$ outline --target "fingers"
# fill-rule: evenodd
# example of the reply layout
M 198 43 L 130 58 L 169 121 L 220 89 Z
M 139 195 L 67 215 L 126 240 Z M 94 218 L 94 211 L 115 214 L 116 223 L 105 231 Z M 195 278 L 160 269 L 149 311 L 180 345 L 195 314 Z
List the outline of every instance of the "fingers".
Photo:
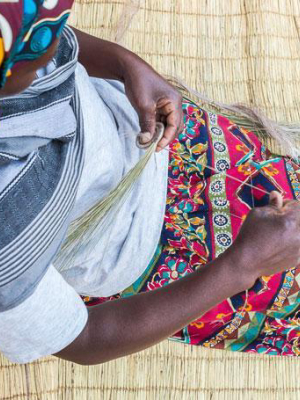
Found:
M 156 152 L 160 151 L 166 147 L 171 141 L 175 139 L 175 138 L 178 131 L 177 123 L 176 125 L 177 120 L 176 116 L 174 112 L 172 112 L 167 116 L 166 121 L 166 126 L 165 131 L 163 137 L 159 142 L 157 145 Z
M 288 228 L 289 231 L 293 230 L 295 225 L 296 226 L 300 227 L 300 202 L 295 200 L 284 200 L 282 194 L 276 191 L 272 191 L 269 195 L 269 205 L 264 207 L 257 207 L 252 209 L 249 214 L 256 217 L 261 218 L 268 218 L 270 217 L 275 218 L 273 222 L 275 225 L 275 221 L 284 229 Z
M 150 141 L 152 138 L 155 132 L 156 122 L 156 115 L 155 106 L 151 107 L 146 106 L 140 111 L 139 116 L 139 121 L 141 130 L 140 141 L 140 142 L 144 144 Z
M 282 196 L 279 192 L 273 191 L 270 194 L 269 204 L 279 212 L 278 216 L 281 216 L 285 221 L 285 225 L 291 226 L 296 223 L 297 226 L 300 226 L 300 202 L 295 200 L 283 200 Z
M 139 142 L 143 145 L 144 145 L 150 142 L 152 138 L 152 136 L 150 132 L 143 132 L 138 135 L 139 137 Z
M 156 151 L 160 151 L 164 148 L 178 136 L 179 132 L 182 131 L 184 126 L 182 109 L 181 100 L 178 102 L 170 101 L 165 104 L 159 109 L 159 113 L 161 116 L 161 120 L 165 123 L 166 127 L 163 138 L 159 142 L 157 146 Z
M 272 191 L 269 196 L 269 205 L 274 207 L 277 208 L 282 208 L 283 206 L 283 199 L 282 195 L 278 192 L 276 191 Z
M 156 124 L 157 121 L 163 122 L 166 127 L 162 138 L 157 145 L 156 150 L 158 152 L 165 148 L 168 144 L 174 140 L 183 129 L 184 127 L 181 96 L 177 94 L 171 98 L 164 98 L 158 101 L 156 105 L 150 106 L 144 106 L 139 113 L 139 119 L 141 130 L 141 132 L 139 140 L 142 145 L 146 145 L 154 137 Z
M 296 210 L 300 210 L 300 203 L 297 201 L 289 199 L 290 200 L 284 200 L 282 194 L 277 191 L 271 191 L 269 197 L 269 205 L 278 209 L 282 209 L 282 211 Z
M 139 133 L 136 140 L 136 144 L 139 148 L 146 149 L 153 143 L 157 142 L 163 135 L 165 128 L 164 124 L 161 122 L 156 122 L 155 134 L 153 136 L 148 132 L 143 133 Z
M 300 224 L 300 203 L 299 201 L 291 200 L 286 200 L 288 201 L 284 201 L 284 202 L 282 210 L 283 212 L 288 213 L 293 215 L 295 220 L 299 221 Z

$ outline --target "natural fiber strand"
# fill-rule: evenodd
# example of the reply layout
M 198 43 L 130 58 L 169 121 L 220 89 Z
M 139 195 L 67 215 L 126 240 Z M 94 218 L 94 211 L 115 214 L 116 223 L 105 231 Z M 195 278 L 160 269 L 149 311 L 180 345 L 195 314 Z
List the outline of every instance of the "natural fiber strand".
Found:
M 108 217 L 113 211 L 115 212 L 120 208 L 132 189 L 134 184 L 140 176 L 142 172 L 155 150 L 156 144 L 155 140 L 151 145 L 146 153 L 121 181 L 117 187 L 111 191 L 109 195 L 98 203 L 82 216 L 72 223 L 69 229 L 67 238 L 63 245 L 61 250 L 55 260 L 60 271 L 67 269 L 72 265 L 78 253 L 84 248 L 86 253 L 93 250 L 101 232 L 105 232 L 111 221 Z M 237 104 L 227 105 L 223 103 L 213 101 L 197 91 L 188 87 L 188 85 L 179 78 L 169 78 L 170 82 L 181 91 L 191 94 L 203 103 L 207 104 L 211 107 L 229 118 L 240 126 L 255 132 L 262 139 L 273 139 L 277 152 L 282 153 L 296 159 L 300 156 L 300 125 L 295 124 L 291 126 L 276 123 L 265 116 L 258 110 L 242 105 Z
M 133 168 L 123 177 L 118 185 L 103 199 L 97 203 L 82 216 L 76 219 L 69 227 L 67 237 L 58 255 L 55 260 L 58 269 L 62 271 L 73 265 L 77 254 L 81 253 L 82 249 L 87 254 L 92 251 L 99 240 L 101 233 L 106 231 L 111 223 L 111 220 L 121 207 L 131 191 L 156 149 L 157 144 L 163 135 L 164 131 L 164 125 L 158 121 L 156 124 L 156 131 L 150 143 L 142 144 L 137 140 L 137 145 L 142 148 L 146 149 L 145 153 Z
M 139 10 L 121 39 L 123 45 L 137 53 L 161 73 L 168 75 L 180 75 L 192 87 L 212 98 L 229 104 L 237 101 L 263 110 L 269 118 L 279 121 L 291 122 L 300 120 L 300 66 L 299 51 L 300 3 L 295 0 L 212 0 L 169 1 L 159 0 L 143 0 Z M 84 367 L 52 357 L 48 357 L 28 365 L 29 379 L 27 392 L 25 366 L 12 364 L 3 356 L 0 361 L 0 400 L 82 400 L 154 400 L 158 399 L 191 400 L 293 400 L 300 399 L 299 359 L 284 357 L 271 357 L 207 349 L 165 341 L 142 352 L 97 366 Z M 76 0 L 70 24 L 105 39 L 114 40 L 117 25 L 125 4 L 125 0 Z
M 280 155 L 287 156 L 297 159 L 300 155 L 300 124 L 295 124 L 277 123 L 266 116 L 259 110 L 243 104 L 227 104 L 209 99 L 207 96 L 189 87 L 181 78 L 166 78 L 184 94 L 188 94 L 193 96 L 202 103 L 210 106 L 212 112 L 218 112 L 232 121 L 241 127 L 253 132 L 265 143 L 272 152 Z M 189 100 L 193 100 L 192 99 L 185 96 Z

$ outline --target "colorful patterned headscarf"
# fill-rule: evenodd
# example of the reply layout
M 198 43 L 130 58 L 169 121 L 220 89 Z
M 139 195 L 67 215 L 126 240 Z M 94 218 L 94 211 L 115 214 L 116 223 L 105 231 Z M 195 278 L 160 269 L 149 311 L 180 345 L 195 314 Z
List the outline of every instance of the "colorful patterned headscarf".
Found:
M 8 76 L 12 75 L 15 66 L 30 60 L 36 59 L 46 52 L 51 45 L 61 33 L 70 13 L 72 5 L 74 0 L 0 0 L 0 88 L 3 87 Z

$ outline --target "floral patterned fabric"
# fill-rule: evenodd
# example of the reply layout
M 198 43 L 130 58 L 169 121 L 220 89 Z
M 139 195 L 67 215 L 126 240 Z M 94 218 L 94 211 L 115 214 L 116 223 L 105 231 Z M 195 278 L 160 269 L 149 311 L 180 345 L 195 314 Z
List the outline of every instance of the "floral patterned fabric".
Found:
M 221 115 L 210 113 L 189 101 L 184 101 L 183 108 L 186 128 L 170 146 L 168 186 L 164 224 L 156 252 L 144 273 L 134 284 L 123 292 L 109 298 L 82 297 L 87 306 L 160 288 L 194 271 L 202 265 L 214 259 L 229 247 L 235 238 L 247 214 L 253 207 L 266 205 L 268 201 L 268 192 L 278 189 L 286 199 L 300 199 L 299 166 L 288 158 L 275 156 L 268 151 L 253 133 L 240 128 Z M 286 272 L 260 278 L 249 291 L 247 301 L 245 291 L 225 300 L 198 319 L 173 336 L 172 340 L 206 347 L 265 354 L 295 356 L 300 354 L 299 270 L 292 269 Z

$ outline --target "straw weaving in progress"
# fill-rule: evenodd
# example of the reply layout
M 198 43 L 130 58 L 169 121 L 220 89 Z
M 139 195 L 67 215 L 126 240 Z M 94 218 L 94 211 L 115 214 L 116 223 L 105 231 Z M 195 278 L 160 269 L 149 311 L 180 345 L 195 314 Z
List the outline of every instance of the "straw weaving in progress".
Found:
M 250 210 L 268 204 L 270 191 L 277 191 L 286 199 L 300 200 L 300 60 L 300 4 L 298 0 L 168 0 L 93 0 L 76 0 L 68 24 L 96 36 L 119 43 L 138 54 L 164 76 L 170 77 L 183 93 L 184 131 L 163 152 L 168 152 L 167 191 L 165 213 L 161 235 L 154 255 L 143 274 L 130 286 L 115 295 L 105 297 L 81 296 L 82 301 L 88 307 L 164 287 L 191 273 L 220 255 L 231 246 Z M 300 348 L 300 270 L 291 269 L 286 272 L 258 279 L 254 286 L 225 300 L 165 341 L 144 351 L 99 365 L 84 367 L 52 356 L 24 365 L 13 364 L 0 355 L 0 400 L 61 400 L 65 399 L 144 400 L 168 399 L 203 400 L 298 400 L 300 396 L 299 364 Z M 136 138 L 137 146 L 145 149 L 145 155 L 104 201 L 100 202 L 70 226 L 68 239 L 57 258 L 62 266 L 69 267 L 80 243 L 91 250 L 95 239 L 106 223 L 104 216 L 109 212 L 116 212 L 129 193 L 153 154 L 158 139 L 144 145 Z M 158 127 L 158 134 L 163 135 L 162 127 Z
M 85 298 L 86 305 L 93 305 L 118 298 L 162 287 L 192 272 L 202 265 L 213 260 L 231 246 L 248 212 L 254 207 L 260 207 L 268 204 L 270 191 L 279 191 L 286 198 L 300 198 L 298 175 L 299 166 L 289 158 L 280 157 L 269 152 L 253 133 L 240 128 L 221 115 L 205 111 L 189 100 L 183 102 L 185 129 L 170 146 L 168 187 L 166 212 L 160 241 L 153 259 L 142 276 L 129 288 L 117 295 L 109 298 Z M 300 351 L 299 343 L 300 329 L 297 323 L 299 316 L 298 284 L 300 271 L 295 269 L 282 274 L 262 278 L 247 292 L 240 293 L 224 301 L 175 335 L 173 339 L 182 342 L 206 347 L 261 354 L 298 356 Z

